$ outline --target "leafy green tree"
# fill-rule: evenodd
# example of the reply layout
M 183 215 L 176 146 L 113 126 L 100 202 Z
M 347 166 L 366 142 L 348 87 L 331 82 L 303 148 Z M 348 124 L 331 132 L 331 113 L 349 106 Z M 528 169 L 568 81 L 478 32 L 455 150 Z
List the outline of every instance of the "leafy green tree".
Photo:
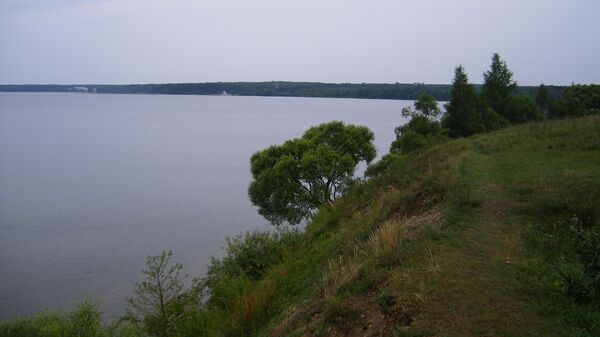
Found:
M 436 118 L 442 112 L 439 108 L 438 104 L 432 95 L 426 93 L 422 93 L 418 98 L 414 105 L 416 111 L 412 111 L 411 107 L 407 107 L 402 110 L 402 115 L 405 117 L 412 117 L 416 115 L 420 115 L 424 116 L 428 118 Z
M 541 119 L 543 116 L 532 97 L 527 95 L 513 95 L 508 98 L 506 102 L 507 114 L 506 114 L 509 120 L 514 123 L 524 123 L 528 121 L 537 120 Z
M 168 306 L 174 303 L 184 292 L 184 287 L 183 283 L 187 275 L 181 275 L 182 265 L 178 263 L 172 264 L 170 260 L 172 256 L 172 251 L 163 251 L 160 255 L 154 256 L 148 256 L 146 262 L 147 268 L 141 272 L 146 278 L 140 283 L 135 284 L 134 289 L 134 297 L 128 299 L 127 318 L 136 322 L 142 323 L 148 332 L 154 335 L 163 337 L 169 335 L 169 310 Z
M 446 113 L 442 121 L 442 126 L 448 129 L 451 135 L 456 136 L 468 136 L 485 130 L 481 114 L 478 109 L 478 98 L 474 88 L 468 81 L 468 77 L 462 66 L 458 66 L 455 70 L 455 75 L 452 86 L 450 102 L 446 104 Z
M 508 126 L 511 124 L 507 120 L 502 117 L 492 109 L 484 104 L 480 104 L 481 118 L 486 132 L 500 129 Z
M 370 162 L 376 157 L 376 150 L 373 143 L 374 135 L 368 128 L 362 126 L 348 125 L 337 121 L 309 128 L 301 138 L 290 140 L 281 145 L 273 146 L 253 154 L 251 158 L 251 171 L 253 179 L 248 190 L 251 202 L 259 208 L 258 212 L 275 225 L 286 223 L 298 224 L 323 204 L 332 203 L 349 189 L 354 180 L 354 170 L 360 161 Z
M 484 101 L 495 111 L 503 117 L 511 122 L 515 122 L 509 118 L 511 117 L 507 105 L 507 101 L 517 87 L 517 83 L 512 79 L 513 73 L 509 70 L 507 65 L 500 57 L 499 53 L 494 53 L 492 59 L 490 69 L 483 74 L 484 80 L 481 90 L 481 95 Z
M 560 118 L 570 116 L 580 116 L 592 114 L 596 114 L 600 112 L 600 85 L 591 84 L 593 85 L 573 85 L 566 88 L 562 95 L 562 96 L 550 110 L 550 117 L 555 118 Z
M 414 104 L 415 110 L 408 106 L 402 110 L 403 117 L 411 117 L 411 120 L 406 124 L 395 128 L 396 139 L 391 145 L 390 152 L 405 154 L 424 148 L 431 144 L 438 142 L 444 138 L 445 130 L 441 127 L 440 123 L 436 118 L 441 112 L 437 103 L 431 95 L 427 94 L 422 94 Z
M 535 101 L 537 105 L 541 110 L 543 113 L 547 114 L 551 107 L 553 103 L 552 98 L 547 87 L 543 84 L 541 84 L 536 92 Z

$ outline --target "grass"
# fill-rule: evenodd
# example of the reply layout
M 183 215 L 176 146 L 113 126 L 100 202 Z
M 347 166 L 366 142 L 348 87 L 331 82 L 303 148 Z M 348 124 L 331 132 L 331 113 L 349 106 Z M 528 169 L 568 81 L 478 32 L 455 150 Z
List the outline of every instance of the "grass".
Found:
M 403 230 L 400 222 L 391 220 L 386 220 L 383 224 L 369 232 L 368 243 L 370 245 L 375 257 L 383 257 L 388 256 L 398 249 L 402 239 Z

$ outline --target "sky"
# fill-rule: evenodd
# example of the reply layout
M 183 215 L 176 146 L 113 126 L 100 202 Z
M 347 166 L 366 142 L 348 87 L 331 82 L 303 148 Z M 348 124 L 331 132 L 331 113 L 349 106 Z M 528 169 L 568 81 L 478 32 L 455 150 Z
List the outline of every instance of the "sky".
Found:
M 299 0 L 0 0 L 0 84 L 103 84 L 241 81 L 270 81 L 275 80 L 368 83 L 451 83 L 455 66 L 463 64 L 473 83 L 481 83 L 483 73 L 488 67 L 493 53 L 498 52 L 514 73 L 514 78 L 522 85 L 589 83 L 600 83 L 600 0 L 590 0 Z

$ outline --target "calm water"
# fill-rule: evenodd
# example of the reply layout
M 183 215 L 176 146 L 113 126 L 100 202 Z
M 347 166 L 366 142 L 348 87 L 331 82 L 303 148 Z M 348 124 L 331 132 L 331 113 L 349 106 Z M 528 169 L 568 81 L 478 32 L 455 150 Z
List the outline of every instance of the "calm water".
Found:
M 211 255 L 220 256 L 225 237 L 268 226 L 248 201 L 246 189 L 250 180 L 249 158 L 255 151 L 300 135 L 309 126 L 333 120 L 365 125 L 375 132 L 378 154 L 386 153 L 394 137 L 393 128 L 402 123 L 401 109 L 413 102 L 379 100 L 189 96 L 111 95 L 21 93 L 1 93 L 0 98 L 0 320 L 37 313 L 45 309 L 69 309 L 85 298 L 99 302 L 107 320 L 121 313 L 125 305 L 124 298 L 130 294 L 132 280 L 137 282 L 147 254 L 158 254 L 163 249 L 173 249 L 175 260 L 183 263 L 186 274 L 201 276 Z

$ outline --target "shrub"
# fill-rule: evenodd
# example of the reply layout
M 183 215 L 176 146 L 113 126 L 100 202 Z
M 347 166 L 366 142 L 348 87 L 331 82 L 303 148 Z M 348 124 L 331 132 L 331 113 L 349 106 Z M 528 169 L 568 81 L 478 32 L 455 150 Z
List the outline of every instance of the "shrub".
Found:
M 395 128 L 396 139 L 391 145 L 390 152 L 406 154 L 422 149 L 430 145 L 444 140 L 447 130 L 443 129 L 437 117 L 440 113 L 437 103 L 430 95 L 422 94 L 414 104 L 416 111 L 414 111 L 409 107 L 403 109 L 402 114 L 405 117 L 411 117 L 411 120 L 406 124 Z
M 523 123 L 530 121 L 538 120 L 543 118 L 542 114 L 535 102 L 530 96 L 524 95 L 515 95 L 508 97 L 506 105 L 506 116 L 510 122 L 514 124 Z
M 32 318 L 24 319 L 20 319 L 12 322 L 0 323 L 0 336 L 9 337 L 93 337 L 122 336 L 119 334 L 111 334 L 108 329 L 102 326 L 100 314 L 96 306 L 85 301 L 70 312 L 65 314 L 51 313 L 42 313 Z M 129 334 L 128 336 L 141 336 L 140 334 L 136 335 Z
M 295 244 L 300 236 L 300 232 L 296 230 L 286 229 L 281 229 L 277 232 L 264 232 L 258 231 L 250 232 L 231 238 L 227 238 L 227 245 L 225 255 L 221 260 L 213 258 L 209 267 L 205 281 L 207 285 L 212 284 L 222 277 L 237 277 L 244 276 L 251 280 L 256 280 L 260 279 L 268 268 L 281 261 L 285 252 L 286 246 Z
M 391 168 L 395 166 L 401 166 L 406 164 L 406 157 L 398 153 L 390 153 L 385 155 L 378 161 L 373 163 L 368 166 L 365 172 L 365 177 L 374 177 L 382 174 L 386 172 Z
M 507 120 L 502 117 L 492 109 L 488 107 L 489 108 L 483 108 L 481 113 L 482 121 L 486 131 L 498 130 L 505 127 L 509 126 L 511 124 Z
M 555 250 L 558 255 L 557 259 L 561 263 L 556 263 L 556 272 L 564 283 L 563 291 L 578 303 L 598 303 L 600 299 L 600 186 L 593 184 L 577 185 L 538 197 L 538 215 L 545 219 L 546 224 L 541 229 L 550 240 L 545 244 Z
M 600 110 L 600 85 L 575 85 L 567 88 L 560 99 L 552 104 L 549 109 L 549 116 L 552 118 L 560 118 L 572 116 L 580 116 L 593 114 L 597 114 Z

